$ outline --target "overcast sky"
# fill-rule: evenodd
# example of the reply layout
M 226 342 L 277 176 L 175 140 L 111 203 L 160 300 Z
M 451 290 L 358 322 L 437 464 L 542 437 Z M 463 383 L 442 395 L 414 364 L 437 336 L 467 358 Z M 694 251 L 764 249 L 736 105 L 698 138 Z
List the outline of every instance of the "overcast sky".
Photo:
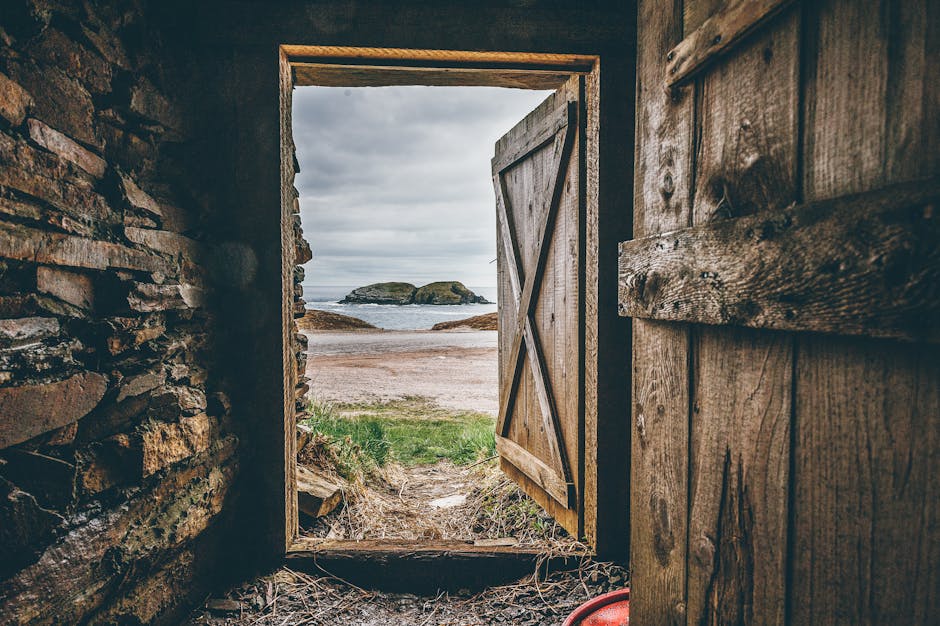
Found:
M 490 167 L 494 142 L 546 98 L 549 92 L 473 87 L 416 87 L 348 88 L 298 87 L 293 94 L 293 133 L 301 169 L 295 184 L 300 191 L 302 226 L 314 252 L 313 260 L 307 264 L 305 284 L 355 286 L 384 281 L 406 281 L 419 285 L 438 280 L 459 280 L 470 286 L 495 286 L 496 265 L 495 206 Z

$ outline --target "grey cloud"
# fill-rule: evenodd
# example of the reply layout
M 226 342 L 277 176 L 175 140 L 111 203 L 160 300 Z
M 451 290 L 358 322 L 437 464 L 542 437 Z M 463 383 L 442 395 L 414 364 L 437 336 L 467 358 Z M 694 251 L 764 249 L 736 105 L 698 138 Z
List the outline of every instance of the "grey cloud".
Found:
M 344 89 L 307 87 L 294 91 L 293 131 L 301 168 L 296 183 L 301 193 L 301 214 L 305 233 L 314 251 L 314 260 L 307 265 L 307 284 L 354 284 L 384 280 L 410 280 L 415 282 L 456 278 L 478 285 L 495 284 L 495 264 L 488 263 L 495 255 L 495 210 L 489 163 L 495 141 L 548 95 L 544 92 L 482 88 L 443 88 L 409 87 Z

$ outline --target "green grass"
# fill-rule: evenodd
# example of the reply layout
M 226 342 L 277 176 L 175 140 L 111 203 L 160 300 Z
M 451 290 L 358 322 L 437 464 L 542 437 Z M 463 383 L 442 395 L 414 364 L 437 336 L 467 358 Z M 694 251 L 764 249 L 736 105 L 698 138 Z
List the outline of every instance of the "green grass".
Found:
M 421 398 L 407 398 L 402 400 L 379 403 L 332 404 L 313 402 L 310 407 L 312 417 L 305 422 L 332 443 L 340 460 L 350 467 L 340 468 L 342 473 L 367 473 L 375 467 L 380 467 L 393 460 L 406 466 L 432 464 L 442 460 L 448 460 L 458 465 L 470 463 L 495 454 L 494 418 L 485 413 L 447 409 Z

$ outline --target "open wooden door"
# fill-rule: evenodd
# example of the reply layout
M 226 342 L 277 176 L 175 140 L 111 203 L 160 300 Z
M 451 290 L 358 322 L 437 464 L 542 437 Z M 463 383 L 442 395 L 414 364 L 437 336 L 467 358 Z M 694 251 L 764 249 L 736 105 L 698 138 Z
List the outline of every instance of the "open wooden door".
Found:
M 573 535 L 581 537 L 584 527 L 582 483 L 584 459 L 583 346 L 584 191 L 583 104 L 583 77 L 575 76 L 497 142 L 492 168 L 497 202 L 500 403 L 496 431 L 501 468 Z

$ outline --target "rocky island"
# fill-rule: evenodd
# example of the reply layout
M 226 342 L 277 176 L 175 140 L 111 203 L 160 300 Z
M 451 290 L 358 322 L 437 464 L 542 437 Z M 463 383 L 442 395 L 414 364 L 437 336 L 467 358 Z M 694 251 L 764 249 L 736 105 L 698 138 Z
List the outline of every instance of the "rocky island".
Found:
M 377 283 L 358 288 L 347 294 L 341 302 L 348 304 L 394 304 L 398 305 L 417 304 L 447 305 L 468 304 L 491 304 L 483 297 L 477 295 L 458 281 L 442 281 L 428 284 L 419 288 L 410 283 L 396 282 Z

